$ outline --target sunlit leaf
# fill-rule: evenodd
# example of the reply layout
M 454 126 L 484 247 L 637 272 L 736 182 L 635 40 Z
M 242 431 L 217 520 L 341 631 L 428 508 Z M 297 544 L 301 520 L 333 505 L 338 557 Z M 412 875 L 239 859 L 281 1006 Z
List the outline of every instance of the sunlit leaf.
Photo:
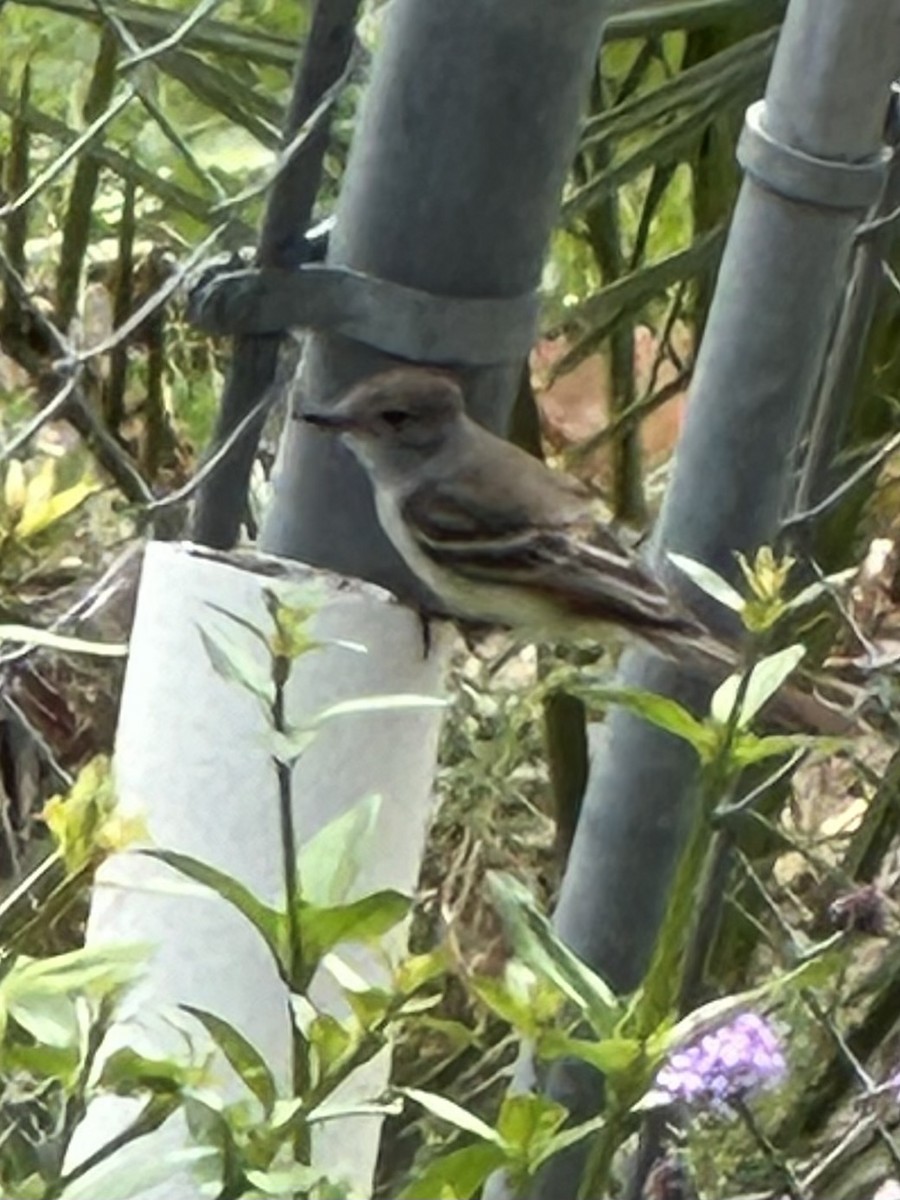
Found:
M 407 916 L 411 902 L 410 898 L 392 890 L 384 890 L 370 894 L 350 903 L 329 907 L 313 906 L 301 901 L 300 930 L 304 961 L 307 967 L 337 945 L 348 942 L 364 943 L 379 939 Z
M 564 1002 L 564 993 L 548 979 L 536 975 L 514 959 L 508 966 L 503 979 L 487 976 L 474 976 L 469 981 L 470 990 L 492 1011 L 510 1024 L 520 1034 L 534 1039 L 558 1014 Z M 530 975 L 528 986 L 518 986 L 515 967 Z
M 280 1135 L 296 1124 L 298 1117 L 303 1113 L 305 1102 L 304 1097 L 290 1097 L 276 1100 L 272 1112 L 269 1123 L 271 1129 Z
M 268 640 L 265 633 L 260 629 L 249 619 L 212 601 L 205 601 L 205 607 L 219 614 L 246 631 L 258 641 L 263 648 L 268 652 Z
M 434 1116 L 465 1132 L 472 1134 L 482 1141 L 498 1146 L 503 1146 L 503 1140 L 499 1132 L 479 1117 L 455 1102 L 441 1095 L 415 1088 L 398 1088 L 397 1092 L 423 1107 Z
M 182 1008 L 200 1021 L 247 1088 L 260 1102 L 268 1116 L 278 1095 L 275 1082 L 268 1066 L 261 1054 L 245 1036 L 230 1023 L 209 1011 L 182 1003 Z
M 86 947 L 58 955 L 38 959 L 21 956 L 0 981 L 0 996 L 10 1005 L 21 1001 L 31 994 L 56 995 L 60 996 L 77 994 L 101 998 L 131 983 L 143 971 L 147 953 L 146 947 L 138 945 L 111 945 Z
M 706 757 L 714 747 L 716 740 L 716 732 L 696 718 L 674 699 L 638 689 L 600 686 L 583 689 L 581 693 L 588 703 L 595 702 L 618 705 L 641 717 L 645 720 L 692 745 L 701 757 Z
M 221 628 L 207 628 L 197 626 L 208 657 L 215 671 L 225 680 L 236 683 L 245 690 L 259 697 L 269 707 L 274 699 L 274 685 L 271 677 L 269 661 L 260 653 L 255 653 L 247 646 L 239 643 Z
M 701 590 L 724 606 L 737 613 L 742 613 L 745 603 L 744 599 L 736 589 L 716 572 L 704 564 L 679 553 L 669 552 L 667 557 L 680 570 Z
M 354 804 L 351 808 L 329 822 L 302 846 L 299 854 L 298 867 L 301 888 L 304 899 L 314 904 L 325 906 L 340 904 L 346 899 L 359 874 L 362 865 L 373 852 L 373 838 L 382 804 L 382 796 L 371 795 Z
M 290 603 L 273 590 L 266 588 L 263 592 L 264 601 L 275 626 L 275 630 L 269 641 L 272 654 L 292 661 L 306 653 L 319 648 L 319 643 L 310 632 L 310 622 L 322 602 L 321 597 Z
M 36 988 L 8 997 L 8 1012 L 10 1017 L 39 1043 L 55 1048 L 64 1049 L 77 1046 L 80 1035 L 80 1027 L 74 996 L 41 992 Z
M 4 1072 L 8 1075 L 21 1071 L 37 1077 L 56 1079 L 67 1090 L 74 1087 L 83 1064 L 83 1046 L 80 1040 L 61 1047 L 49 1045 L 45 1042 L 29 1042 L 11 1038 L 2 1048 L 1 1058 Z
M 102 1087 L 119 1095 L 132 1096 L 147 1092 L 166 1097 L 179 1096 L 183 1088 L 201 1085 L 205 1079 L 205 1068 L 173 1058 L 151 1058 L 128 1046 L 122 1046 L 104 1060 L 100 1075 L 100 1083 Z
M 583 1011 L 599 1034 L 608 1035 L 623 1013 L 622 1004 L 604 980 L 577 957 L 560 939 L 525 887 L 512 876 L 502 872 L 490 871 L 486 878 L 489 892 L 517 956 L 537 973 L 549 979 Z
M 190 1170 L 215 1157 L 215 1152 L 209 1147 L 193 1147 L 167 1150 L 165 1154 L 148 1154 L 146 1145 L 139 1139 L 112 1156 L 104 1159 L 66 1188 L 63 1194 L 66 1200 L 129 1200 L 143 1196 L 151 1188 L 170 1183 L 179 1172 Z
M 360 697 L 336 703 L 316 715 L 315 724 L 322 724 L 338 717 L 390 711 L 400 711 L 412 709 L 434 709 L 447 707 L 447 700 L 433 696 L 410 694 L 396 694 Z
M 68 793 L 51 797 L 41 810 L 41 817 L 51 831 L 69 872 L 73 873 L 113 851 L 121 850 L 147 838 L 146 822 L 140 814 L 122 814 L 117 805 L 110 761 L 106 756 L 97 755 L 82 767 Z
M 292 766 L 305 752 L 314 741 L 316 737 L 316 730 L 306 727 L 299 727 L 282 731 L 270 730 L 269 735 L 269 743 L 273 757 L 287 766 Z
M 568 1113 L 565 1107 L 547 1097 L 532 1092 L 505 1096 L 497 1120 L 497 1130 L 509 1147 L 527 1161 L 539 1153 L 566 1120 Z
M 4 481 L 3 503 L 5 508 L 9 514 L 14 516 L 20 513 L 25 504 L 26 494 L 26 479 L 23 464 L 19 459 L 12 459 L 9 463 Z
M 314 1052 L 316 1069 L 316 1083 L 320 1084 L 322 1080 L 327 1079 L 333 1067 L 337 1064 L 353 1042 L 353 1036 L 348 1028 L 330 1013 L 321 1013 L 314 1020 L 306 1031 L 306 1038 Z
M 627 1073 L 642 1056 L 642 1044 L 636 1039 L 620 1037 L 592 1040 L 569 1036 L 558 1030 L 549 1029 L 543 1032 L 537 1040 L 536 1051 L 541 1058 L 550 1059 L 565 1057 L 576 1058 L 589 1063 L 604 1074 L 613 1076 L 617 1074 Z
M 395 990 L 402 995 L 411 994 L 428 983 L 444 974 L 448 967 L 450 959 L 446 947 L 441 946 L 430 952 L 418 955 L 412 955 L 402 960 L 394 969 L 393 981 Z
M 242 914 L 260 934 L 271 952 L 282 975 L 286 972 L 286 923 L 284 914 L 263 903 L 243 884 L 232 876 L 188 855 L 169 850 L 150 848 L 139 852 L 166 864 L 192 880 L 213 890 Z
M 773 735 L 760 737 L 749 732 L 743 732 L 735 741 L 731 750 L 731 758 L 736 766 L 745 767 L 779 755 L 789 755 L 804 749 L 820 750 L 824 754 L 846 748 L 846 740 L 808 735 Z
M 101 489 L 97 482 L 80 481 L 80 482 L 49 497 L 44 497 L 42 493 L 32 497 L 31 487 L 28 488 L 24 507 L 13 531 L 16 537 L 24 540 L 39 534 L 78 507 L 91 495 Z
M 402 1102 L 399 1096 L 391 1100 L 384 1101 L 380 1100 L 364 1101 L 353 1103 L 340 1103 L 329 1101 L 315 1108 L 307 1118 L 309 1124 L 323 1124 L 335 1121 L 345 1121 L 352 1118 L 377 1116 L 384 1117 L 399 1115 L 402 1110 Z
M 437 1158 L 415 1173 L 415 1177 L 400 1193 L 399 1200 L 444 1200 L 448 1197 L 452 1200 L 467 1200 L 479 1193 L 488 1177 L 508 1162 L 506 1151 L 499 1145 L 480 1142 Z
M 764 658 L 752 668 L 741 705 L 738 728 L 746 728 L 762 708 L 776 693 L 799 664 L 805 654 L 805 648 L 801 645 L 793 645 Z M 741 676 L 733 675 L 727 678 L 714 693 L 711 703 L 711 716 L 724 725 L 729 720 L 737 700 L 741 685 Z
M 266 1196 L 277 1197 L 281 1200 L 285 1197 L 300 1192 L 307 1195 L 314 1194 L 318 1186 L 323 1180 L 322 1170 L 305 1164 L 297 1163 L 291 1166 L 271 1168 L 267 1170 L 250 1169 L 245 1172 L 247 1182 Z
M 573 1127 L 561 1130 L 548 1140 L 537 1160 L 531 1167 L 535 1169 L 554 1156 L 589 1137 L 596 1135 L 606 1124 L 606 1115 L 601 1115 Z

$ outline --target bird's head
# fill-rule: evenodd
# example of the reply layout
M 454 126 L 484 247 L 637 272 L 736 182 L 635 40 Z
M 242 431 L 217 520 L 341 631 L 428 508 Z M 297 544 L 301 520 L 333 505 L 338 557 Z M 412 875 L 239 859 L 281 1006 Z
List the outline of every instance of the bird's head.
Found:
M 447 374 L 423 368 L 407 367 L 380 373 L 361 382 L 334 402 L 316 408 L 306 407 L 302 413 L 303 419 L 312 424 L 339 432 L 353 451 L 367 466 L 383 475 L 401 473 L 417 462 L 432 456 L 447 444 L 464 411 L 463 395 L 460 385 Z

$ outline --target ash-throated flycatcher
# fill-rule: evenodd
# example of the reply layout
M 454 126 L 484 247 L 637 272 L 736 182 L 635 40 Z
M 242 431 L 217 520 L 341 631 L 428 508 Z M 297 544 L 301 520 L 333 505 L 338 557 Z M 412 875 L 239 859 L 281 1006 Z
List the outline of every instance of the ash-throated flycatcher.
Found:
M 372 483 L 380 524 L 408 565 L 453 614 L 473 621 L 501 625 L 541 640 L 566 640 L 598 633 L 598 626 L 621 626 L 661 649 L 676 654 L 680 643 L 721 664 L 737 660 L 694 619 L 606 522 L 600 503 L 581 482 L 547 467 L 522 450 L 488 432 L 465 414 L 461 386 L 447 375 L 423 368 L 403 367 L 377 375 L 358 384 L 333 405 L 302 412 L 308 422 L 337 431 L 367 471 Z
M 718 639 L 682 607 L 667 588 L 614 531 L 597 500 L 579 481 L 550 469 L 520 449 L 489 433 L 466 415 L 461 386 L 446 374 L 418 367 L 403 367 L 365 379 L 333 404 L 302 412 L 306 421 L 338 432 L 371 477 L 380 524 L 408 565 L 452 614 L 471 621 L 505 626 L 534 640 L 567 641 L 596 635 L 602 627 L 621 626 L 658 649 L 693 666 L 731 670 L 739 663 L 736 649 Z M 773 702 L 785 721 L 829 733 L 845 732 L 855 717 L 789 685 Z M 856 708 L 860 701 L 858 688 L 841 704 Z

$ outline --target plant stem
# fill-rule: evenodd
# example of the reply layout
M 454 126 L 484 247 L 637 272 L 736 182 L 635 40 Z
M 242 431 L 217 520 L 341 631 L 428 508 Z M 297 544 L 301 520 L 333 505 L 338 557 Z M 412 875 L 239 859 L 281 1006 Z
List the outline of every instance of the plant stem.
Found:
M 635 1037 L 648 1038 L 670 1012 L 674 1002 L 684 991 L 693 913 L 695 909 L 697 880 L 703 873 L 712 835 L 709 814 L 733 783 L 736 773 L 731 756 L 755 656 L 751 656 L 741 677 L 734 703 L 714 757 L 703 769 L 699 782 L 691 831 L 679 862 L 671 892 L 671 901 L 656 943 L 656 947 L 644 984 L 644 997 L 636 1013 Z
M 291 991 L 302 991 L 306 985 L 300 912 L 301 893 L 292 797 L 292 772 L 290 764 L 274 758 L 278 789 L 279 821 L 282 851 L 288 943 L 287 971 Z M 308 1044 L 291 1011 L 292 1049 L 292 1089 L 295 1097 L 305 1097 L 310 1083 Z M 274 696 L 271 716 L 276 733 L 287 734 L 285 711 L 285 689 L 292 665 L 290 657 L 275 654 L 272 665 Z M 310 1162 L 310 1131 L 305 1121 L 298 1124 L 294 1139 L 294 1153 L 299 1162 Z
M 300 885 L 292 797 L 292 767 L 278 758 L 273 758 L 278 787 L 279 821 L 281 839 L 289 949 L 288 975 L 292 988 L 299 990 L 303 975 L 302 935 L 300 925 Z M 272 708 L 272 718 L 275 731 L 283 736 L 287 733 L 285 714 L 285 687 L 290 671 L 290 659 L 278 655 L 273 662 L 274 696 Z
M 751 674 L 761 652 L 758 644 L 749 645 L 738 688 L 714 758 L 702 771 L 693 826 L 679 863 L 671 891 L 672 901 L 662 926 L 644 985 L 644 998 L 635 1015 L 636 1037 L 648 1038 L 671 1011 L 673 1001 L 680 1015 L 689 1010 L 701 983 L 710 946 L 719 920 L 724 883 L 731 865 L 731 834 L 725 830 L 713 834 L 709 815 L 725 801 L 733 800 L 740 775 L 731 758 Z M 641 1164 L 636 1165 L 630 1183 L 630 1195 L 643 1190 L 647 1174 L 663 1149 L 664 1129 L 659 1123 L 645 1122 Z M 699 906 L 696 902 L 697 879 L 703 876 Z M 691 919 L 696 906 L 697 916 Z

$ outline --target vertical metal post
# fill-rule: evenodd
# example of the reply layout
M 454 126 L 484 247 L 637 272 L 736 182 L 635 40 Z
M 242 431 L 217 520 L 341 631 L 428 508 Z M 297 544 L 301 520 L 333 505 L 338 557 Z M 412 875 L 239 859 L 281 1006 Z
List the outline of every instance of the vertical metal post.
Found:
M 665 551 L 676 550 L 734 577 L 734 550 L 750 551 L 773 539 L 791 494 L 795 448 L 805 426 L 838 302 L 847 283 L 854 230 L 881 188 L 881 138 L 891 82 L 900 69 L 900 0 L 871 0 L 863 14 L 855 0 L 791 0 L 762 106 L 749 110 L 740 156 L 746 172 L 698 360 L 685 425 L 654 543 L 658 566 L 667 572 Z M 697 759 L 685 745 L 619 709 L 607 721 L 595 754 L 583 808 L 555 918 L 558 933 L 617 989 L 627 993 L 640 982 L 650 957 L 688 817 Z M 703 704 L 704 690 L 672 665 L 643 652 L 631 652 L 622 665 L 622 683 Z M 544 1087 L 583 1119 L 600 1103 L 601 1077 L 581 1064 L 560 1063 L 549 1074 Z M 530 1194 L 545 1200 L 575 1200 L 586 1149 L 580 1148 L 553 1161 Z M 485 1194 L 499 1200 L 505 1186 L 497 1180 Z M 715 622 L 722 615 L 706 606 L 706 615 Z
M 537 286 L 595 63 L 606 6 L 601 0 L 515 0 L 443 0 L 437 4 L 397 0 L 389 7 L 342 189 L 328 258 L 332 262 L 434 294 L 459 297 L 514 297 Z M 275 498 L 263 531 L 263 546 L 271 551 L 410 591 L 410 577 L 377 526 L 367 481 L 341 445 L 291 421 L 282 444 Z M 323 399 L 391 361 L 370 347 L 334 336 L 316 335 L 310 339 L 298 388 L 313 399 Z M 497 430 L 505 429 L 519 379 L 520 362 L 464 372 L 470 406 L 477 417 Z

